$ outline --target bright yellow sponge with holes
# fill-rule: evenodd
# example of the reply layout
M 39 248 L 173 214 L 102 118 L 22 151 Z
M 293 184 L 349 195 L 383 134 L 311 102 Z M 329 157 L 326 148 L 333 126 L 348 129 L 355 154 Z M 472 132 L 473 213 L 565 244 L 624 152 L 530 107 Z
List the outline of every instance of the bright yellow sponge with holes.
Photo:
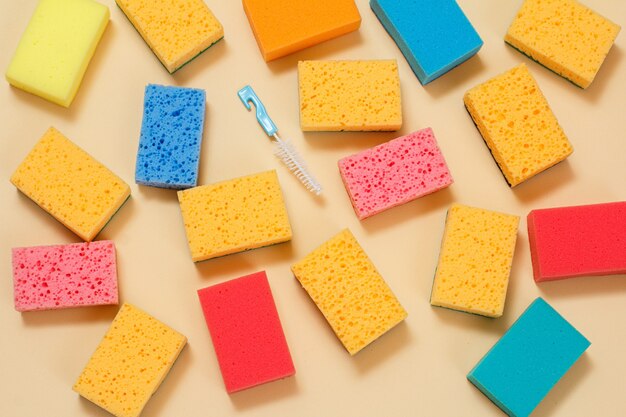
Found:
M 81 83 L 84 74 L 109 20 L 109 8 L 92 0 L 40 0 L 38 5 L 20 41 L 17 49 L 6 72 L 6 78 L 11 85 L 65 107 L 71 104 Z
M 439 260 L 434 280 L 431 297 L 432 305 L 490 317 L 500 317 L 503 312 L 516 240 L 519 217 L 453 203 L 448 212 Z
M 374 60 L 372 61 L 302 61 L 298 63 L 300 111 L 300 123 L 303 131 L 389 131 L 398 130 L 402 125 L 402 116 L 400 84 L 396 60 Z
M 213 184 L 197 187 L 177 192 L 192 258 L 194 262 L 288 241 L 292 238 L 292 233 L 278 178 L 274 170 Z
M 122 306 L 107 332 L 74 385 L 73 390 L 85 398 L 118 417 L 138 417 L 145 405 L 158 388 L 186 344 L 186 337 L 134 306 L 126 303 Z
M 189 62 L 224 36 L 224 30 L 221 24 L 202 0 L 116 0 L 117 4 L 154 53 L 169 72 L 173 73 Z
M 292 271 L 324 316 L 341 342 L 352 356 L 406 318 L 406 312 L 350 231 L 346 229 L 319 247 L 299 262 L 292 266 Z
M 603 17 L 575 0 L 525 0 L 508 30 L 504 40 L 515 48 L 551 70 L 583 88 L 587 88 L 594 79 L 620 30 L 620 26 Z
M 131 194 L 130 188 L 124 181 L 64 136 L 52 126 L 45 133 L 12 175 L 11 182 L 22 192 L 50 214 L 83 239 L 91 242 Z
M 537 84 L 525 65 L 522 64 L 468 91 L 463 98 L 466 107 L 498 165 L 510 186 L 515 186 L 567 158 L 574 151 Z

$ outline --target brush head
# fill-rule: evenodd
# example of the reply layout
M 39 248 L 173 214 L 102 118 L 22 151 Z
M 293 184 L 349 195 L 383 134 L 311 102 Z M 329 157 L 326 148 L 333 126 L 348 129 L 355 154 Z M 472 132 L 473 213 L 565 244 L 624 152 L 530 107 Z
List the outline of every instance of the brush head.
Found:
M 317 181 L 309 172 L 303 160 L 290 141 L 281 139 L 277 134 L 274 134 L 275 143 L 276 147 L 274 153 L 303 184 L 310 191 L 318 195 L 320 195 L 322 191 L 322 187 Z

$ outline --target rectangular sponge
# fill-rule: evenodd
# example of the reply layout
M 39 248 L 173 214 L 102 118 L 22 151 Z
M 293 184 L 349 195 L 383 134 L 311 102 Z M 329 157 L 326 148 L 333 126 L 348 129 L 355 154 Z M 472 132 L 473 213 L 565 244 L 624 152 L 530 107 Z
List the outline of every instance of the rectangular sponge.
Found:
M 273 170 L 209 185 L 201 186 L 177 192 L 187 237 L 193 261 L 196 262 L 291 240 L 292 233 L 278 178 Z
M 300 123 L 303 131 L 389 131 L 398 130 L 402 125 L 402 116 L 400 84 L 396 60 L 374 60 L 372 61 L 302 61 L 298 63 L 299 94 L 300 106 Z
M 513 417 L 528 417 L 550 390 L 564 375 L 590 345 L 589 341 L 548 304 L 541 298 L 537 298 L 469 373 L 466 377 L 506 414 Z
M 253 32 L 265 61 L 270 61 L 359 29 L 361 21 L 360 14 L 353 0 L 243 0 L 243 6 Z
M 118 288 L 115 247 L 113 241 L 104 241 L 62 245 L 13 248 L 12 259 L 15 309 L 21 312 L 26 311 L 56 309 L 85 306 L 118 304 Z
M 509 185 L 513 187 L 564 160 L 572 153 L 573 149 L 537 84 L 524 63 L 469 90 L 464 97 L 464 102 L 467 109 Z
M 620 274 L 626 274 L 626 201 L 610 203 L 531 210 L 527 219 L 530 248 L 535 281 L 540 282 L 580 276 Z
M 64 136 L 52 126 L 45 133 L 12 175 L 11 182 L 23 193 L 84 240 L 92 241 L 130 195 L 130 188 L 125 182 Z
M 388 142 L 344 158 L 339 161 L 339 170 L 357 216 L 361 220 L 390 208 L 403 204 L 451 185 L 453 180 L 431 128 L 427 128 L 392 140 Z
M 143 117 L 136 164 L 135 181 L 139 184 L 164 188 L 182 189 L 196 186 L 197 182 L 206 103 L 204 90 L 191 88 L 163 86 L 150 84 L 145 89 Z
M 295 370 L 271 291 L 265 272 L 263 271 L 199 290 L 198 295 L 216 353 L 227 392 L 232 393 L 268 382 L 294 375 Z
M 508 30 L 505 41 L 529 57 L 582 88 L 587 88 L 593 81 L 620 31 L 620 26 L 596 13 L 576 0 L 525 0 Z
M 91 0 L 40 0 L 38 5 L 20 41 L 6 73 L 6 79 L 11 85 L 65 107 L 69 107 L 73 100 L 81 83 L 83 76 L 108 23 L 110 13 L 108 7 Z
M 396 43 L 409 63 L 412 69 L 422 84 L 427 84 L 473 56 L 477 53 L 483 44 L 481 39 L 455 0 L 370 0 L 370 6 L 384 27 Z
M 189 62 L 224 36 L 224 31 L 222 26 L 209 9 L 203 0 L 115 0 L 129 20 L 161 62 L 168 72 L 173 73 Z
M 438 265 L 436 271 L 431 296 L 431 305 L 490 317 L 500 317 L 503 313 L 516 239 L 519 217 L 453 203 L 448 212 Z
M 322 313 L 341 342 L 352 356 L 408 317 L 406 312 L 350 231 L 346 229 L 316 249 L 302 260 L 291 267 L 296 277 Z
M 83 370 L 72 389 L 80 395 L 118 417 L 138 417 L 145 405 L 159 387 L 187 342 L 186 337 L 131 304 L 124 303 L 101 342 Z

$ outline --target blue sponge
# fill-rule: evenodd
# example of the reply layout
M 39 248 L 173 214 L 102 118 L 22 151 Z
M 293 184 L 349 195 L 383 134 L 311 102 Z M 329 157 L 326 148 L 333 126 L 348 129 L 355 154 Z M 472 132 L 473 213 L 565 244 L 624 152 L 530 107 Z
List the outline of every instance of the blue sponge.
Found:
M 387 31 L 395 41 L 422 84 L 427 84 L 468 59 L 478 52 L 483 43 L 481 39 L 467 18 L 454 0 L 370 0 L 370 6 Z
M 507 414 L 515 417 L 528 416 L 552 388 L 589 346 L 590 342 L 583 336 L 549 305 L 541 298 L 537 298 L 467 376 L 470 381 Z
M 145 90 L 143 119 L 136 164 L 135 182 L 139 184 L 163 188 L 182 189 L 197 186 L 197 181 L 200 151 L 205 113 L 205 91 L 199 89 L 171 87 L 149 84 Z

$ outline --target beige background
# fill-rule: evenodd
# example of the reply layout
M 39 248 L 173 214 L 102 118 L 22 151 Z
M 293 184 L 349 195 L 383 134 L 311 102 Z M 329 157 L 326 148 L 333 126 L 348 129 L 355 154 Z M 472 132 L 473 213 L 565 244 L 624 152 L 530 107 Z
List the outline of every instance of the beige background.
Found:
M 626 131 L 626 33 L 621 33 L 594 83 L 584 92 L 505 45 L 502 39 L 521 1 L 459 1 L 486 44 L 476 57 L 423 88 L 364 0 L 357 1 L 363 19 L 361 30 L 268 64 L 262 60 L 239 0 L 211 1 L 209 5 L 225 27 L 226 37 L 173 77 L 167 73 L 112 0 L 107 0 L 112 17 L 71 109 L 65 109 L 0 83 L 0 194 L 1 198 L 0 299 L 1 416 L 107 416 L 105 412 L 72 392 L 71 387 L 117 311 L 117 307 L 89 308 L 21 314 L 13 310 L 10 247 L 78 242 L 78 238 L 13 188 L 8 177 L 50 124 L 56 127 L 132 185 L 132 197 L 98 237 L 116 241 L 121 301 L 130 301 L 186 335 L 190 341 L 172 371 L 145 409 L 142 416 L 394 416 L 427 415 L 454 416 L 501 416 L 501 412 L 464 378 L 466 374 L 535 297 L 542 296 L 594 343 L 536 410 L 535 416 L 625 416 L 626 332 L 626 276 L 594 277 L 537 285 L 532 278 L 525 218 L 531 208 L 626 200 Z M 201 160 L 200 185 L 269 169 L 277 168 L 294 232 L 293 242 L 195 264 L 190 260 L 175 192 L 134 185 L 134 168 L 142 111 L 143 90 L 147 82 L 203 88 L 207 94 L 207 114 Z M 467 89 L 522 62 L 527 63 L 576 150 L 568 160 L 512 190 L 507 185 L 463 107 L 462 96 Z M 297 371 L 296 376 L 229 396 L 225 391 L 195 290 L 263 269 L 267 272 Z M 353 358 L 349 356 L 290 271 L 289 266 L 346 226 L 351 229 L 409 313 L 407 320 Z M 522 216 L 504 317 L 494 320 L 431 307 L 428 301 L 447 208 L 453 201 Z M 397 58 L 400 70 L 404 120 L 403 130 L 393 133 L 301 133 L 298 123 L 297 61 L 305 59 L 383 59 Z M 433 128 L 456 182 L 448 189 L 360 222 L 355 216 L 335 165 L 339 158 L 427 126 Z M 285 137 L 291 137 L 326 190 L 322 199 L 314 199 L 273 157 L 268 139 L 237 97 L 236 90 L 249 83 L 254 87 Z M 0 69 L 4 70 L 35 7 L 36 1 L 0 1 Z M 587 0 L 587 4 L 625 27 L 626 1 Z

